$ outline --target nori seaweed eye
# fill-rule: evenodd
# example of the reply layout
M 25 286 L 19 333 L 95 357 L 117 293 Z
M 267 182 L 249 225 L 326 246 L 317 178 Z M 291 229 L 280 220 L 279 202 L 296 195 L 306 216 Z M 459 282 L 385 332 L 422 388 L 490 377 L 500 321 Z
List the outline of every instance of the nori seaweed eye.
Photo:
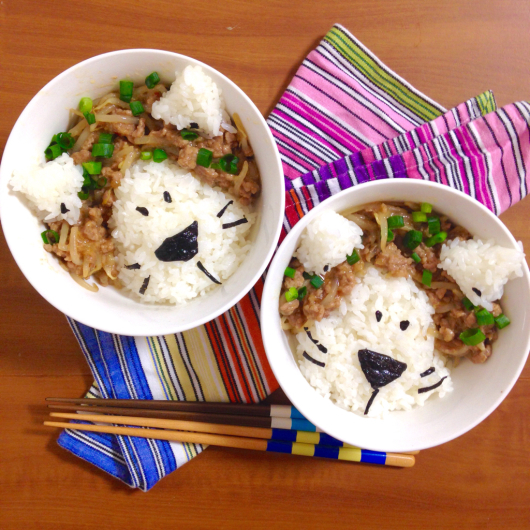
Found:
M 400 322 L 400 328 L 403 332 L 404 331 L 409 327 L 410 323 L 408 320 L 404 320 Z
M 382 318 L 382 312 L 378 310 L 377 310 L 375 314 L 377 322 L 380 322 Z

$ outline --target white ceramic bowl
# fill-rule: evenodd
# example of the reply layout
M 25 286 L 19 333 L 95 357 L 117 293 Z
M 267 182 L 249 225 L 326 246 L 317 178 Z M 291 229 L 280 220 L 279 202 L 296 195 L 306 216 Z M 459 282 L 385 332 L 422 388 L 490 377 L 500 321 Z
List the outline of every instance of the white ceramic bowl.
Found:
M 0 174 L 0 210 L 3 229 L 10 249 L 18 265 L 28 280 L 45 299 L 65 314 L 83 323 L 104 331 L 135 336 L 174 333 L 195 327 L 220 315 L 240 300 L 253 286 L 269 261 L 278 239 L 284 213 L 284 185 L 280 157 L 271 132 L 261 114 L 245 93 L 226 77 L 212 68 L 191 58 L 171 52 L 146 49 L 133 49 L 113 52 L 91 58 L 68 69 L 50 82 L 32 99 L 19 118 L 10 136 L 4 152 Z M 39 234 L 44 229 L 19 195 L 9 190 L 8 181 L 17 163 L 42 152 L 54 134 L 67 129 L 69 117 L 69 108 L 77 108 L 80 97 L 87 95 L 96 98 L 117 87 L 119 80 L 127 77 L 140 84 L 149 73 L 157 70 L 163 82 L 172 83 L 176 71 L 191 65 L 201 65 L 222 90 L 229 113 L 238 112 L 248 133 L 262 178 L 262 190 L 258 205 L 259 216 L 252 249 L 235 274 L 218 289 L 204 297 L 199 297 L 185 305 L 146 305 L 128 298 L 113 288 L 100 288 L 99 292 L 92 293 L 77 285 L 59 265 L 57 259 L 43 250 Z
M 526 361 L 530 347 L 530 277 L 526 264 L 523 277 L 510 281 L 506 286 L 502 302 L 504 310 L 511 320 L 511 325 L 502 330 L 489 360 L 480 366 L 466 361 L 452 371 L 454 390 L 442 399 L 433 396 L 424 406 L 405 412 L 394 412 L 382 420 L 365 418 L 340 408 L 318 394 L 303 377 L 293 355 L 287 333 L 281 330 L 278 309 L 278 302 L 284 271 L 299 243 L 300 235 L 309 222 L 324 209 L 330 208 L 338 212 L 373 201 L 385 200 L 427 202 L 475 235 L 485 238 L 493 238 L 499 245 L 514 248 L 517 242 L 500 220 L 475 200 L 446 186 L 418 180 L 396 179 L 363 184 L 342 192 L 323 202 L 298 222 L 285 239 L 277 252 L 268 272 L 263 294 L 261 312 L 262 333 L 269 362 L 280 385 L 295 407 L 310 421 L 330 435 L 348 443 L 368 449 L 383 451 L 406 451 L 419 450 L 438 445 L 462 435 L 486 418 L 504 399 L 515 383 Z

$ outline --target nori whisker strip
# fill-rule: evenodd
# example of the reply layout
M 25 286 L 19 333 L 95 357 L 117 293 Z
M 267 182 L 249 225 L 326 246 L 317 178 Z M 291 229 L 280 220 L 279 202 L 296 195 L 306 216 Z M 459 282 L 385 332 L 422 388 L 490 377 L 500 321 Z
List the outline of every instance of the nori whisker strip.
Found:
M 420 374 L 421 379 L 422 378 L 427 376 L 435 372 L 435 368 L 433 367 L 431 367 L 424 372 Z
M 400 328 L 403 332 L 404 331 L 409 327 L 410 323 L 408 320 L 404 320 L 400 322 Z
M 190 122 L 189 127 L 191 129 L 198 129 L 199 127 L 199 125 L 195 122 Z
M 437 388 L 442 385 L 443 381 L 448 377 L 446 376 L 445 376 L 439 380 L 437 383 L 431 386 L 418 389 L 418 392 L 419 394 L 428 392 Z
M 329 265 L 325 265 L 323 270 L 325 271 L 323 272 L 327 272 L 329 269 Z
M 226 229 L 238 226 L 242 224 L 248 223 L 248 221 L 244 216 L 243 218 L 236 221 L 230 223 L 226 223 L 221 226 L 223 227 L 221 228 Z
M 60 207 L 61 214 L 65 214 L 71 210 L 67 209 L 64 203 L 62 203 L 61 202 Z
M 139 291 L 140 295 L 144 295 L 146 291 L 150 280 L 150 276 L 148 276 L 148 277 L 144 279 L 143 283 Z
M 141 268 L 141 267 L 139 263 L 135 263 L 130 265 L 125 266 L 126 269 L 131 270 L 137 270 Z
M 164 191 L 163 195 L 164 201 L 168 203 L 172 203 L 172 199 L 170 193 L 168 191 Z
M 327 349 L 327 348 L 320 344 L 319 345 L 319 341 L 314 339 L 311 334 L 311 332 L 307 329 L 309 328 L 304 328 L 309 338 L 317 347 L 321 352 L 326 354 L 328 350 Z
M 381 322 L 380 321 L 382 317 L 382 312 L 378 310 L 377 310 L 375 314 L 377 322 Z
M 226 209 L 235 201 L 231 200 L 217 213 L 217 217 L 220 218 L 222 217 L 226 210 Z
M 318 361 L 313 358 L 305 351 L 303 353 L 303 357 L 305 358 L 314 364 L 320 367 L 325 367 L 325 363 L 323 362 Z
M 149 214 L 149 212 L 147 208 L 143 207 L 136 207 L 136 211 L 137 211 L 143 215 L 144 216 L 148 216 Z
M 365 410 L 364 415 L 367 415 L 372 404 L 376 396 L 379 392 L 379 389 L 375 389 L 372 394 L 366 406 Z
M 221 285 L 221 282 L 215 278 L 212 274 L 211 275 L 199 260 L 196 265 L 211 281 L 217 284 Z
M 477 288 L 472 288 L 472 291 L 480 297 L 481 295 L 482 297 L 482 295 L 481 291 Z

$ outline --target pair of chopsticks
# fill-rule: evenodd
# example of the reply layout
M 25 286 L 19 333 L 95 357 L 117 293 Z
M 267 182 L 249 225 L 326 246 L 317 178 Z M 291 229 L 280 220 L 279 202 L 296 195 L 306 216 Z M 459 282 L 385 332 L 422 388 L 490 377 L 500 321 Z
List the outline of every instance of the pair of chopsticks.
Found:
M 276 452 L 401 467 L 413 467 L 415 460 L 413 454 L 388 453 L 364 450 L 344 443 L 320 431 L 301 415 L 294 407 L 282 405 L 254 405 L 223 403 L 185 402 L 146 400 L 81 399 L 46 398 L 58 404 L 48 406 L 54 409 L 62 408 L 76 412 L 50 412 L 51 417 L 113 425 L 92 425 L 51 421 L 43 422 L 46 426 L 138 437 L 272 452 Z

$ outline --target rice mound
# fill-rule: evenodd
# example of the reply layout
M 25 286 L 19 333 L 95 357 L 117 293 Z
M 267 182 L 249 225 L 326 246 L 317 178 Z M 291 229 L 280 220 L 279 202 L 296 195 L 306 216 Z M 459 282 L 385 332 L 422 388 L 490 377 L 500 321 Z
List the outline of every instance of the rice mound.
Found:
M 389 356 L 407 364 L 407 368 L 398 379 L 381 388 L 370 409 L 367 417 L 382 418 L 390 411 L 409 410 L 416 406 L 421 406 L 436 393 L 441 398 L 453 388 L 449 370 L 446 366 L 444 358 L 434 348 L 434 341 L 432 316 L 434 312 L 426 294 L 409 278 L 384 277 L 376 268 L 370 266 L 365 275 L 349 296 L 343 299 L 340 307 L 328 317 L 308 328 L 313 338 L 327 348 L 327 354 L 322 353 L 303 331 L 297 334 L 296 357 L 303 375 L 319 394 L 346 410 L 363 415 L 373 391 L 360 367 L 358 351 L 366 348 Z M 436 384 L 443 376 L 448 376 L 439 387 L 432 391 L 418 394 L 418 389 Z M 315 360 L 326 363 L 323 368 L 303 357 L 304 350 Z M 435 372 L 421 379 L 420 374 L 431 367 L 435 367 Z M 410 324 L 404 332 L 399 328 L 402 320 L 408 320 Z M 379 323 L 376 318 L 376 310 L 383 314 Z
M 477 238 L 464 241 L 457 238 L 443 245 L 441 250 L 439 267 L 449 273 L 469 300 L 476 306 L 482 306 L 488 310 L 493 310 L 492 302 L 502 297 L 504 286 L 509 280 L 523 276 L 523 265 L 525 256 L 522 247 L 518 250 L 506 248 L 496 244 L 493 240 L 483 241 Z M 476 293 L 473 288 L 478 289 L 482 295 Z
M 82 205 L 82 201 L 77 195 L 83 184 L 82 169 L 74 164 L 73 160 L 67 153 L 63 154 L 52 161 L 48 162 L 43 161 L 40 165 L 33 165 L 20 169 L 16 169 L 10 179 L 10 183 L 14 191 L 22 192 L 36 208 L 38 217 L 46 222 L 63 219 L 72 225 L 76 224 L 79 217 L 79 210 Z M 64 214 L 61 213 L 61 202 L 69 211 Z
M 223 121 L 231 122 L 224 108 L 224 103 L 221 90 L 209 75 L 203 71 L 202 67 L 189 65 L 179 75 L 176 71 L 176 78 L 170 88 L 160 99 L 152 105 L 152 115 L 154 119 L 162 119 L 166 124 L 170 123 L 176 126 L 179 130 L 190 127 L 191 122 L 197 123 L 200 130 L 212 137 L 220 134 L 220 127 Z
M 304 266 L 305 270 L 323 275 L 325 266 L 334 267 L 345 261 L 347 255 L 351 254 L 354 248 L 363 248 L 362 241 L 362 229 L 354 222 L 331 210 L 324 210 L 307 226 L 302 234 L 299 247 L 294 254 Z
M 251 248 L 249 233 L 258 215 L 235 201 L 220 219 L 216 215 L 232 198 L 220 190 L 202 183 L 190 173 L 167 160 L 161 163 L 138 162 L 128 170 L 115 192 L 118 200 L 113 204 L 113 214 L 109 222 L 118 250 L 119 265 L 121 269 L 119 277 L 128 293 L 134 298 L 143 302 L 153 302 L 184 303 L 217 287 L 196 265 L 199 260 L 211 274 L 222 282 L 228 279 L 236 270 Z M 198 254 L 189 261 L 162 262 L 157 259 L 154 252 L 166 238 L 175 235 L 190 225 L 193 221 L 198 221 Z M 249 222 L 226 230 L 221 225 L 238 220 L 245 216 Z M 150 275 L 148 287 L 144 295 L 138 294 L 143 282 Z M 128 270 L 124 266 L 137 263 L 142 267 L 138 270 Z M 136 210 L 137 206 L 147 208 L 149 215 L 144 216 Z M 166 190 L 171 195 L 172 203 L 165 202 L 163 195 Z

